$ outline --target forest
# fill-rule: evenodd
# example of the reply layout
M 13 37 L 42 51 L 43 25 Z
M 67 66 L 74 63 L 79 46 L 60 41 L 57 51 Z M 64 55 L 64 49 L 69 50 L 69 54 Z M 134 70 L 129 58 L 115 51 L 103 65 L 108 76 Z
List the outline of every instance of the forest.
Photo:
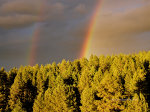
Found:
M 52 64 L 29 66 L 21 66 L 18 68 L 13 68 L 7 71 L 2 67 L 0 70 L 0 111 L 3 112 L 146 112 L 150 111 L 150 51 L 142 51 L 142 52 L 131 54 L 123 54 L 108 56 L 99 56 L 91 55 L 90 59 L 83 58 L 72 61 L 73 62 L 64 60 L 57 64 L 54 61 Z

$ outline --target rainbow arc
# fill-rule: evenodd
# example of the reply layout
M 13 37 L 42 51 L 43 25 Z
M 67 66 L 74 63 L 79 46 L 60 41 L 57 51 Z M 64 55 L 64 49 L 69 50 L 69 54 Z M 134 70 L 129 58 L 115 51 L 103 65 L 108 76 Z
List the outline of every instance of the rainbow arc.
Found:
M 98 18 L 102 4 L 102 0 L 99 0 L 95 9 L 93 15 L 91 19 L 87 33 L 84 41 L 80 56 L 80 58 L 84 57 L 88 57 L 90 54 L 89 55 L 89 50 L 91 46 L 91 43 L 94 31 L 95 31 L 97 20 L 98 22 Z
M 40 35 L 40 31 L 41 31 L 40 25 L 37 25 L 35 28 L 34 32 L 32 36 L 31 45 L 29 54 L 29 58 L 28 62 L 29 60 L 28 64 L 32 66 L 36 63 L 36 59 L 38 46 L 39 39 Z M 42 1 L 44 2 L 41 2 L 40 9 L 40 11 L 38 15 L 38 21 L 40 22 L 44 20 L 45 19 L 44 14 L 46 4 L 45 0 Z

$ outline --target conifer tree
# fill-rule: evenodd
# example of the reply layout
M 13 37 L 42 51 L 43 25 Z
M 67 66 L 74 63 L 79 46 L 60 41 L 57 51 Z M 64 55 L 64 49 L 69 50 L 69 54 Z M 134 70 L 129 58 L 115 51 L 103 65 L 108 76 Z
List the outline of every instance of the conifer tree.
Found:
M 17 103 L 21 103 L 22 104 L 22 108 L 26 110 L 27 111 L 32 111 L 32 107 L 33 105 L 34 99 L 37 93 L 36 86 L 35 88 L 32 84 L 32 75 L 30 69 L 30 67 L 26 68 L 28 67 L 24 68 L 22 68 L 19 70 L 14 82 L 12 86 L 11 85 L 10 94 L 10 102 L 9 100 L 10 108 L 13 110 L 14 109 Z
M 97 56 L 94 56 L 92 54 L 89 60 L 89 66 L 92 67 L 92 66 L 97 70 L 98 70 L 99 64 L 99 60 Z
M 28 112 L 22 108 L 22 104 L 19 99 L 18 101 L 15 105 L 12 111 L 13 112 Z
M 121 81 L 119 78 L 120 77 L 115 77 L 110 73 L 107 70 L 104 74 L 104 78 L 102 79 L 100 83 L 96 88 L 97 93 L 96 96 L 98 100 L 94 100 L 96 101 L 94 102 L 97 107 L 97 111 L 109 111 L 107 112 L 116 111 L 121 111 L 124 107 L 121 101 L 124 97 L 125 96 L 121 93 L 123 93 L 123 89 Z
M 45 65 L 26 66 L 22 66 L 18 69 L 14 68 L 7 72 L 1 67 L 0 74 L 0 111 L 5 112 L 13 111 L 14 112 L 52 112 L 110 112 L 118 111 L 127 112 L 146 112 L 150 110 L 149 106 L 150 104 L 150 51 L 148 52 L 141 52 L 137 54 L 125 55 L 124 54 L 109 56 L 102 56 L 98 57 L 93 55 L 92 54 L 88 61 L 86 58 L 79 59 L 72 62 L 64 60 L 58 64 L 54 63 Z
M 132 99 L 127 99 L 127 101 L 125 103 L 126 108 L 122 111 L 124 112 L 128 112 L 126 111 L 135 112 L 147 112 L 148 110 L 148 104 L 146 102 L 144 97 L 142 93 L 139 94 L 139 95 L 135 93 L 136 94 L 134 94 Z
M 7 74 L 4 69 L 5 68 L 1 68 L 0 73 L 0 109 L 1 111 L 5 111 L 6 108 L 8 103 L 8 88 L 9 90 L 7 83 L 8 79 L 7 78 Z
M 45 105 L 49 105 L 47 104 L 45 104 L 44 101 L 44 94 L 45 93 L 41 92 L 37 95 L 37 97 L 34 102 L 33 107 L 33 112 L 40 112 L 44 109 Z
M 78 85 L 79 91 L 81 94 L 84 89 L 85 88 L 90 86 L 90 78 L 88 74 L 90 74 L 88 72 L 88 68 L 85 68 L 83 72 L 82 72 L 80 77 L 79 80 Z
M 87 87 L 86 87 L 81 94 L 81 102 L 82 106 L 80 107 L 82 112 L 95 112 L 96 110 L 96 105 L 94 104 L 95 98 L 95 94 L 94 96 L 95 92 L 94 89 Z

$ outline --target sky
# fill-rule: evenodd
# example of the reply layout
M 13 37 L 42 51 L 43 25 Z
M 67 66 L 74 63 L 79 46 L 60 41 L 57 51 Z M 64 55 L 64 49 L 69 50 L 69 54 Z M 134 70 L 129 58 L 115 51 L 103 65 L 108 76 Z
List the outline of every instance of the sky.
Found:
M 90 22 L 96 9 L 96 7 L 100 0 L 0 0 L 0 68 L 3 67 L 7 69 L 14 67 L 18 67 L 21 65 L 26 65 L 33 64 L 45 64 L 54 62 L 59 63 L 62 59 L 71 60 L 78 59 L 81 53 L 89 27 Z M 146 50 L 146 51 L 150 50 L 150 0 L 101 0 L 101 7 L 98 12 L 98 16 L 96 20 L 96 25 L 93 32 L 92 37 L 90 44 L 89 54 L 100 55 L 109 55 L 123 53 L 132 53 L 141 51 Z

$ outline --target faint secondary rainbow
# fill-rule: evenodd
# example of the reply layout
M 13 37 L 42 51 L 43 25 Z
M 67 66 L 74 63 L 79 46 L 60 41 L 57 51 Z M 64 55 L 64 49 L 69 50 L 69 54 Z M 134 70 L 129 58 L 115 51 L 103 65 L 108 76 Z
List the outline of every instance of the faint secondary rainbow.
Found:
M 30 48 L 29 49 L 28 64 L 32 66 L 36 63 L 36 58 L 37 54 L 38 44 L 40 36 L 40 34 L 41 30 L 40 25 L 37 25 L 34 30 L 32 35 L 31 44 Z M 43 0 L 40 6 L 40 8 L 37 20 L 38 22 L 42 22 L 45 18 L 44 16 L 45 8 L 46 5 L 45 0 Z
M 95 9 L 93 15 L 91 19 L 87 33 L 84 41 L 80 56 L 80 58 L 85 57 L 87 57 L 89 54 L 89 50 L 91 46 L 91 44 L 93 33 L 95 29 L 97 21 L 100 11 L 102 4 L 102 0 L 99 0 Z

